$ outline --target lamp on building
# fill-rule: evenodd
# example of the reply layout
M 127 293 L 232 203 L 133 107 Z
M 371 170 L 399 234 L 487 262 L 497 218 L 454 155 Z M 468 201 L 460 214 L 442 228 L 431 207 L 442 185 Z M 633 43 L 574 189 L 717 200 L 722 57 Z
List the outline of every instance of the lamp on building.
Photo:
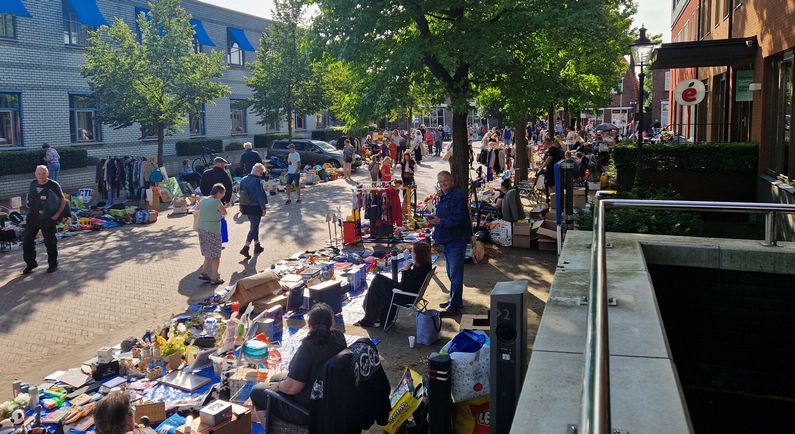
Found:
M 630 45 L 631 52 L 633 63 L 641 69 L 638 75 L 639 82 L 638 97 L 638 113 L 636 126 L 637 144 L 637 159 L 635 183 L 640 185 L 642 176 L 642 170 L 641 163 L 642 159 L 643 133 L 645 129 L 644 120 L 644 98 L 643 91 L 645 74 L 643 68 L 648 65 L 655 47 L 654 43 L 646 36 L 647 29 L 642 26 L 639 30 L 639 36 L 637 40 Z

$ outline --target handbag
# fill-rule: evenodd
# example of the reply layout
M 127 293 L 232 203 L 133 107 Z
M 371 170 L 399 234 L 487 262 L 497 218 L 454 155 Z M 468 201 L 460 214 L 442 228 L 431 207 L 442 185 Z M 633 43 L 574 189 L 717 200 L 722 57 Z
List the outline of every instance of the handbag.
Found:
M 221 235 L 222 243 L 225 243 L 229 241 L 228 228 L 226 220 L 223 217 L 220 222 L 221 226 Z
M 441 319 L 439 311 L 435 310 L 427 310 L 425 311 L 418 311 L 416 315 L 416 343 L 420 345 L 431 345 L 440 339 L 441 325 Z

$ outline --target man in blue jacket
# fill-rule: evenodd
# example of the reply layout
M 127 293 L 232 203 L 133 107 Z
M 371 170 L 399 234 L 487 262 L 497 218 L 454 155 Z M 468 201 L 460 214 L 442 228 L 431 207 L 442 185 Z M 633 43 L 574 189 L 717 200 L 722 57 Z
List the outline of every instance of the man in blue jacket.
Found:
M 447 271 L 451 284 L 449 301 L 439 306 L 447 309 L 440 314 L 447 317 L 460 315 L 463 302 L 462 294 L 463 290 L 464 262 L 466 247 L 470 241 L 472 234 L 472 225 L 469 213 L 466 194 L 455 186 L 451 172 L 441 171 L 436 178 L 442 191 L 440 200 L 437 206 L 436 215 L 429 217 L 428 222 L 434 226 L 433 238 L 435 243 L 443 245 Z
M 259 240 L 259 228 L 261 220 L 266 216 L 266 207 L 268 202 L 268 198 L 264 186 L 264 180 L 265 168 L 262 163 L 255 163 L 252 168 L 250 174 L 242 179 L 240 183 L 240 213 L 246 215 L 250 223 L 250 228 L 246 238 L 245 244 L 240 253 L 247 259 L 251 258 L 249 248 L 252 240 L 255 244 L 253 252 L 256 255 L 264 251 Z
M 245 142 L 243 146 L 245 151 L 241 155 L 240 160 L 240 164 L 243 174 L 249 174 L 256 163 L 262 163 L 262 159 L 258 153 L 252 149 L 252 144 L 249 142 Z

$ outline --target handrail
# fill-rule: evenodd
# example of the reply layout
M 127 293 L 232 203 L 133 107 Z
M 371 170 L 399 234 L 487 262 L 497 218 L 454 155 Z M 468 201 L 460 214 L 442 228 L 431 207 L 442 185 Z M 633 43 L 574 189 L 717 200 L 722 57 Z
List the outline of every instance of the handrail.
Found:
M 776 221 L 778 213 L 795 213 L 795 205 L 767 203 L 677 201 L 618 199 L 601 198 L 607 193 L 599 191 L 595 205 L 593 225 L 593 240 L 591 250 L 591 262 L 590 283 L 588 299 L 585 357 L 578 433 L 610 434 L 611 430 L 609 366 L 608 319 L 608 305 L 605 239 L 606 232 L 605 215 L 608 208 L 713 212 L 750 213 L 765 214 L 765 240 L 762 245 L 771 247 L 776 246 Z

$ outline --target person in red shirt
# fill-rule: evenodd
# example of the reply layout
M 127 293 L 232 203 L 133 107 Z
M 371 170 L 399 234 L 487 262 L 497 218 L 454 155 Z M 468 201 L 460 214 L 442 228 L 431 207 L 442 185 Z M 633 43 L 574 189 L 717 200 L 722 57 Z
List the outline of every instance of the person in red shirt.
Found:
M 386 157 L 382 162 L 381 169 L 381 181 L 386 182 L 392 182 L 392 172 L 391 174 L 392 161 L 390 157 Z

